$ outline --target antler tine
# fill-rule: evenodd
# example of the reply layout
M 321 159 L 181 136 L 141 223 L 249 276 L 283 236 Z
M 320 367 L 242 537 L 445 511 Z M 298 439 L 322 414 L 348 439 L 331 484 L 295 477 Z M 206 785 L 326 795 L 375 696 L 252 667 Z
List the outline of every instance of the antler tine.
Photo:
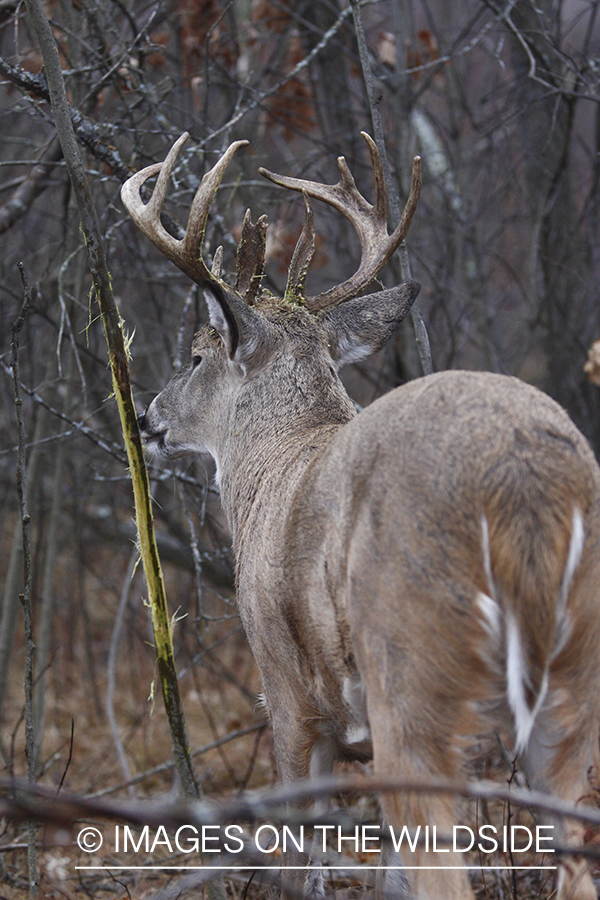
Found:
M 368 146 L 375 184 L 375 206 L 368 203 L 358 190 L 344 157 L 339 157 L 340 181 L 335 185 L 327 185 L 300 179 L 277 175 L 261 168 L 260 173 L 275 183 L 293 190 L 302 191 L 314 198 L 322 200 L 335 208 L 349 220 L 357 232 L 361 247 L 361 262 L 359 268 L 351 278 L 327 291 L 311 298 L 306 298 L 307 305 L 315 312 L 339 304 L 355 296 L 371 283 L 390 258 L 406 235 L 419 198 L 421 183 L 420 156 L 414 158 L 410 191 L 401 219 L 392 235 L 387 234 L 387 196 L 381 159 L 375 143 L 367 133 L 361 132 Z
M 307 193 L 303 190 L 303 196 L 305 204 L 305 222 L 301 233 L 296 244 L 288 270 L 288 278 L 284 298 L 287 302 L 295 302 L 300 298 L 304 298 L 304 292 L 305 282 L 315 249 L 314 217 Z
M 242 233 L 237 249 L 236 260 L 236 292 L 245 298 L 248 305 L 252 305 L 261 288 L 261 282 L 264 272 L 266 247 L 267 215 L 262 215 L 255 224 L 252 223 L 250 209 L 248 209 L 243 220 Z
M 248 140 L 233 142 L 213 168 L 204 175 L 192 202 L 185 234 L 180 241 L 167 232 L 160 219 L 170 176 L 180 151 L 189 135 L 186 131 L 174 144 L 163 162 L 146 167 L 127 180 L 121 188 L 121 200 L 138 227 L 162 252 L 194 281 L 200 284 L 212 275 L 202 259 L 201 252 L 209 209 L 214 195 L 222 179 L 225 169 L 238 149 L 248 144 Z M 158 173 L 158 178 L 150 201 L 146 205 L 141 198 L 141 188 L 148 179 Z

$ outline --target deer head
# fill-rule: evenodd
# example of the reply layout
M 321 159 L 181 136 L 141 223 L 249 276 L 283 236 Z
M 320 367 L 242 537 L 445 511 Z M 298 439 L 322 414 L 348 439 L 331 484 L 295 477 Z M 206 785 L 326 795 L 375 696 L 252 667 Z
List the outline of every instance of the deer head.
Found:
M 358 296 L 376 277 L 406 235 L 418 201 L 421 182 L 419 157 L 414 160 L 410 193 L 400 222 L 390 236 L 387 229 L 387 200 L 380 157 L 373 139 L 363 133 L 370 154 L 375 184 L 375 203 L 372 207 L 359 192 L 343 157 L 339 158 L 340 182 L 333 186 L 280 176 L 260 170 L 271 181 L 304 194 L 306 218 L 290 264 L 286 289 L 280 300 L 260 288 L 264 269 L 267 221 L 263 214 L 254 225 L 247 210 L 237 252 L 235 287 L 228 286 L 222 274 L 222 247 L 216 250 L 210 270 L 201 256 L 209 207 L 231 158 L 246 141 L 233 142 L 213 168 L 205 174 L 193 200 L 184 237 L 179 241 L 166 230 L 160 219 L 171 172 L 188 134 L 181 135 L 163 162 L 141 170 L 123 185 L 121 194 L 124 205 L 140 229 L 176 265 L 203 288 L 209 314 L 209 325 L 194 338 L 191 362 L 153 402 L 142 421 L 147 447 L 160 455 L 172 457 L 195 451 L 210 451 L 220 467 L 220 444 L 225 398 L 241 389 L 245 380 L 255 377 L 269 366 L 282 368 L 282 358 L 291 356 L 304 372 L 296 377 L 306 381 L 305 410 L 293 409 L 299 421 L 308 418 L 314 424 L 346 420 L 355 413 L 336 374 L 340 366 L 374 353 L 385 344 L 416 298 L 419 286 L 414 282 L 364 296 Z M 315 236 L 310 197 L 320 199 L 342 212 L 355 227 L 361 246 L 361 264 L 351 279 L 313 298 L 305 295 L 306 276 L 314 252 Z M 158 178 L 150 202 L 144 203 L 139 192 L 146 181 L 157 174 Z M 279 392 L 272 370 L 268 376 L 272 392 Z M 196 385 L 202 369 L 202 403 Z

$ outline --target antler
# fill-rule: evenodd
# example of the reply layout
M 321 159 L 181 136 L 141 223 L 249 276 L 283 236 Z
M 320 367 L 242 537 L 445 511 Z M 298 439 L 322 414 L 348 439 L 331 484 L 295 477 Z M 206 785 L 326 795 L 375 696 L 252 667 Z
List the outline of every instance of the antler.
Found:
M 245 298 L 249 305 L 253 303 L 260 290 L 264 269 L 266 246 L 267 216 L 262 214 L 254 225 L 251 220 L 250 209 L 248 209 L 243 220 L 242 233 L 238 246 L 236 256 L 236 291 Z
M 420 157 L 414 157 L 410 191 L 401 219 L 392 235 L 387 234 L 387 200 L 382 163 L 376 144 L 368 134 L 361 132 L 368 146 L 375 183 L 375 203 L 372 207 L 359 192 L 344 157 L 339 157 L 340 181 L 335 185 L 326 185 L 306 180 L 277 175 L 263 168 L 259 169 L 260 173 L 273 182 L 290 189 L 300 191 L 313 198 L 322 200 L 337 209 L 351 222 L 359 238 L 361 249 L 361 262 L 359 268 L 351 278 L 325 292 L 305 300 L 312 311 L 318 311 L 341 303 L 355 296 L 371 283 L 391 257 L 406 235 L 419 199 L 421 183 Z M 299 268 L 291 265 L 285 297 L 302 296 L 306 269 L 302 266 L 299 279 L 291 270 Z M 307 221 L 301 237 L 303 257 L 313 255 L 307 250 L 315 240 L 307 212 Z
M 214 195 L 222 179 L 225 170 L 236 151 L 250 142 L 243 140 L 232 143 L 213 168 L 204 175 L 193 200 L 184 237 L 179 241 L 166 231 L 160 219 L 169 179 L 179 153 L 188 136 L 186 131 L 173 145 L 164 162 L 151 165 L 138 172 L 126 181 L 121 188 L 122 202 L 140 230 L 173 262 L 195 282 L 201 285 L 207 278 L 220 279 L 220 257 L 216 259 L 212 274 L 202 259 L 202 247 L 209 209 Z M 254 297 L 257 272 L 260 268 L 259 281 L 264 261 L 264 249 L 261 257 L 259 249 L 253 269 L 247 253 L 243 258 L 244 289 L 251 287 Z M 251 231 L 256 230 L 255 244 L 260 244 L 260 236 L 264 240 L 266 225 L 263 217 L 253 227 L 248 218 L 244 234 L 248 240 Z M 151 177 L 158 174 L 158 178 L 151 198 L 147 204 L 143 202 L 140 191 L 145 182 Z
M 375 203 L 372 207 L 359 192 L 344 157 L 338 158 L 341 180 L 334 186 L 278 175 L 261 168 L 260 173 L 278 185 L 303 192 L 306 206 L 306 220 L 289 268 L 285 299 L 292 302 L 304 298 L 304 286 L 315 243 L 312 211 L 308 200 L 309 196 L 328 203 L 347 217 L 357 232 L 361 247 L 361 263 L 354 275 L 343 283 L 306 301 L 309 308 L 316 312 L 339 304 L 357 295 L 376 277 L 405 237 L 418 202 L 421 184 L 420 157 L 414 158 L 410 192 L 401 219 L 391 236 L 387 229 L 387 197 L 381 160 L 376 145 L 369 135 L 361 132 L 369 148 L 375 185 Z M 210 205 L 228 164 L 237 150 L 249 141 L 233 142 L 212 169 L 205 174 L 193 200 L 184 237 L 179 241 L 165 229 L 160 218 L 171 173 L 181 149 L 189 135 L 185 132 L 174 144 L 163 163 L 153 164 L 133 175 L 121 188 L 121 200 L 139 228 L 162 252 L 194 281 L 201 284 L 208 279 L 221 281 L 222 250 L 216 251 L 211 272 L 202 259 L 202 247 Z M 236 290 L 249 304 L 253 303 L 259 291 L 264 268 L 267 217 L 263 216 L 253 225 L 248 212 L 245 217 L 241 241 L 238 247 Z M 150 177 L 159 175 L 152 196 L 147 204 L 141 199 L 141 188 Z

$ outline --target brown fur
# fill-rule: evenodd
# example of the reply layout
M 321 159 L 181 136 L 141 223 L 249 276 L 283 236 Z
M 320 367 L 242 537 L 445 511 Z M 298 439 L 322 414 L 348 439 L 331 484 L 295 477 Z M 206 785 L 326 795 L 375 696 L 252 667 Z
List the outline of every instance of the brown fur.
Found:
M 349 741 L 361 718 L 344 693 L 347 679 L 363 680 L 376 774 L 392 777 L 455 776 L 463 763 L 465 746 L 497 728 L 510 748 L 515 743 L 515 717 L 507 698 L 507 622 L 514 616 L 527 675 L 526 698 L 531 709 L 548 678 L 546 701 L 541 706 L 522 758 L 532 784 L 575 803 L 587 793 L 587 773 L 597 749 L 600 695 L 600 472 L 587 442 L 553 400 L 515 379 L 483 373 L 445 372 L 402 386 L 357 415 L 335 372 L 349 346 L 352 359 L 379 348 L 391 332 L 392 313 L 381 323 L 379 294 L 349 302 L 347 308 L 316 316 L 268 302 L 251 311 L 230 294 L 208 298 L 212 321 L 222 340 L 204 332 L 193 345 L 203 362 L 176 377 L 153 402 L 142 422 L 146 441 L 166 457 L 206 449 L 217 459 L 223 507 L 234 539 L 240 613 L 263 678 L 281 777 L 286 782 L 308 777 L 313 748 L 329 748 L 322 758 L 368 758 L 369 741 Z M 442 830 L 458 823 L 451 798 L 397 795 L 381 798 L 385 816 L 395 826 L 435 823 Z M 410 871 L 411 897 L 456 900 L 473 897 L 464 872 Z M 575 508 L 580 511 L 584 530 L 583 550 L 570 585 L 567 602 L 568 629 L 560 649 L 561 612 L 557 606 L 571 542 Z M 589 900 L 597 896 L 585 867 L 572 863 L 563 872 L 559 897 Z M 477 600 L 481 594 L 492 596 L 502 621 L 494 637 Z M 407 287 L 381 300 L 381 309 L 395 303 L 397 321 L 405 314 Z M 216 305 L 228 303 L 241 339 L 234 343 Z M 432 856 L 420 850 L 405 865 L 432 865 Z M 488 523 L 491 578 L 486 563 L 482 518 Z M 461 854 L 443 854 L 443 865 L 462 864 Z M 570 823 L 567 837 L 582 840 L 582 828 Z

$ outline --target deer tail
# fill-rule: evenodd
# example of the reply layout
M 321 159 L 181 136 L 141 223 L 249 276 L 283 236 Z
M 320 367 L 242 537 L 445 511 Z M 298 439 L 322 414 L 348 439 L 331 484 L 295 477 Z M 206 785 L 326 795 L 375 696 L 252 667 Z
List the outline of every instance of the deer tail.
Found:
M 523 556 L 528 546 L 523 534 L 514 533 L 509 555 L 505 555 L 504 565 L 500 565 L 493 552 L 494 544 L 485 513 L 481 520 L 483 560 L 488 591 L 479 594 L 478 603 L 484 628 L 494 641 L 497 668 L 501 670 L 506 700 L 513 718 L 516 753 L 522 753 L 528 745 L 537 717 L 547 698 L 551 664 L 565 646 L 571 631 L 567 606 L 570 589 L 582 555 L 585 538 L 583 515 L 576 505 L 572 512 L 566 555 L 559 552 L 560 539 L 550 541 L 538 560 L 529 561 L 529 567 L 523 564 Z M 506 532 L 502 541 L 506 547 Z

